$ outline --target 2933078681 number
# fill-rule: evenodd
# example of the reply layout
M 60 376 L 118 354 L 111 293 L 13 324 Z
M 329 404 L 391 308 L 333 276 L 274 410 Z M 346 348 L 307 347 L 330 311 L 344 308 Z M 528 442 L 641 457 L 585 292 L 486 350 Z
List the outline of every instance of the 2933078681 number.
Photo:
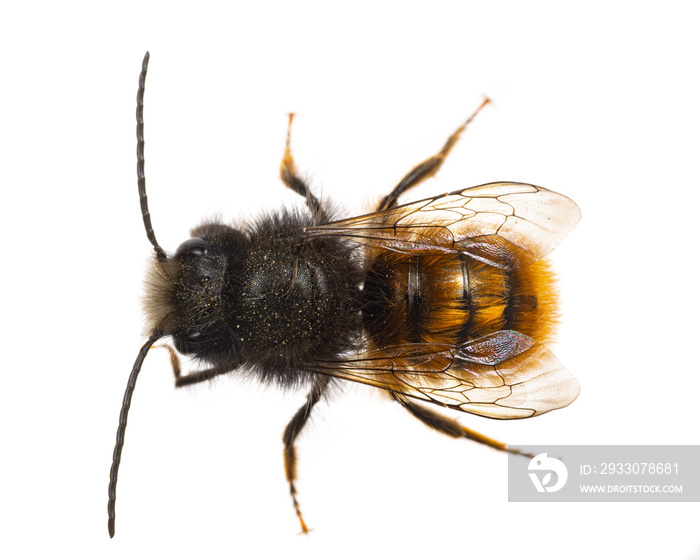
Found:
M 602 475 L 635 474 L 665 475 L 678 474 L 678 463 L 640 462 L 629 463 L 616 462 L 618 463 L 601 463 L 599 473 Z

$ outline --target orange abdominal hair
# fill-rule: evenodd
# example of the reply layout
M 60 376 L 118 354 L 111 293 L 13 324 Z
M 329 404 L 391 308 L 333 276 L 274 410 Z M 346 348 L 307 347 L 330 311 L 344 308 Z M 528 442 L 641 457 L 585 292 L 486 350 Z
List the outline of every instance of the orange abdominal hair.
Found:
M 457 345 L 502 330 L 517 331 L 542 343 L 551 342 L 558 318 L 557 297 L 555 279 L 547 261 L 543 259 L 521 269 L 509 270 L 498 268 L 461 254 L 413 255 L 383 250 L 376 258 L 366 286 L 379 285 L 381 298 L 370 304 L 367 312 L 372 318 L 368 323 L 368 329 L 377 346 L 392 346 L 409 343 L 436 343 Z

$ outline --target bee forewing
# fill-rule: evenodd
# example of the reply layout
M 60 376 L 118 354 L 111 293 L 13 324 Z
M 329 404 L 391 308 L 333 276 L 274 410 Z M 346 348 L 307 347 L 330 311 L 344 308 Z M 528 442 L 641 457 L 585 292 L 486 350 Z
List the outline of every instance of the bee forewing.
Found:
M 399 252 L 463 252 L 495 265 L 501 260 L 510 268 L 525 266 L 540 259 L 552 251 L 580 220 L 581 212 L 577 205 L 568 197 L 538 186 L 521 183 L 500 182 L 482 185 L 395 207 L 391 209 L 309 228 L 307 234 L 311 236 L 328 235 L 350 237 L 368 245 Z M 484 249 L 482 245 L 492 246 L 495 250 Z

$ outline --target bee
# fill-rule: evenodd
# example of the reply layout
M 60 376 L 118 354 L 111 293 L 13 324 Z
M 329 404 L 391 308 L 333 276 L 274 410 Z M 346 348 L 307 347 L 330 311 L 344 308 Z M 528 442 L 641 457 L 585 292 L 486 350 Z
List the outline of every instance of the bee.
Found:
M 557 316 L 557 299 L 550 267 L 545 258 L 580 220 L 580 209 L 570 198 L 535 185 L 498 181 L 399 205 L 399 197 L 436 174 L 460 136 L 488 99 L 452 134 L 439 152 L 413 167 L 370 214 L 336 220 L 329 206 L 316 197 L 299 175 L 290 148 L 291 114 L 280 171 L 281 182 L 305 199 L 305 211 L 282 210 L 236 228 L 213 220 L 200 226 L 170 255 L 157 242 L 148 209 L 144 170 L 143 103 L 149 54 L 145 53 L 137 96 L 137 168 L 139 197 L 146 234 L 155 251 L 146 282 L 145 308 L 149 333 L 131 371 L 120 414 L 109 484 L 108 525 L 110 537 L 114 536 L 117 479 L 131 399 L 138 376 L 149 349 L 160 339 L 169 338 L 176 388 L 202 382 L 227 373 L 242 373 L 286 389 L 308 387 L 306 402 L 291 419 L 283 434 L 285 474 L 302 532 L 309 531 L 296 496 L 296 442 L 316 405 L 335 381 L 348 380 L 376 387 L 429 427 L 451 437 L 469 439 L 502 451 L 521 453 L 464 426 L 425 404 L 497 419 L 528 418 L 570 405 L 579 395 L 579 384 L 545 346 L 552 338 Z M 202 368 L 183 376 L 177 354 L 194 358 Z

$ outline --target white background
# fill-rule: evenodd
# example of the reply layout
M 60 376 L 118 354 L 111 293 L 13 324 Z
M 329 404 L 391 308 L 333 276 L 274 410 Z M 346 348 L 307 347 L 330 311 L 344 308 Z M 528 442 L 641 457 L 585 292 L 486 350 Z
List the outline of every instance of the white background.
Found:
M 116 539 L 107 538 L 107 482 L 119 408 L 131 365 L 142 342 L 141 279 L 151 250 L 143 231 L 136 192 L 134 115 L 137 80 L 144 51 L 152 52 L 146 95 L 146 168 L 154 226 L 161 245 L 172 251 L 203 218 L 219 214 L 228 222 L 297 201 L 277 180 L 288 111 L 297 111 L 293 142 L 297 162 L 318 190 L 358 214 L 367 202 L 388 191 L 411 166 L 434 152 L 487 93 L 493 100 L 465 135 L 440 173 L 420 194 L 432 194 L 496 180 L 526 181 L 565 193 L 579 203 L 584 219 L 552 255 L 560 274 L 564 316 L 555 353 L 581 381 L 582 395 L 571 407 L 539 418 L 508 423 L 463 416 L 464 424 L 514 444 L 699 444 L 696 402 L 700 379 L 697 353 L 700 88 L 698 84 L 698 15 L 693 2 L 352 2 L 341 7 L 334 3 L 121 2 L 117 5 L 69 2 L 4 5 L 0 22 L 0 159 L 4 363 L 0 399 L 0 557 L 54 557 L 68 552 L 73 558 L 315 558 L 338 557 L 699 558 L 698 503 L 508 504 L 505 455 L 433 433 L 369 389 L 351 386 L 319 410 L 300 443 L 300 501 L 313 533 L 300 537 L 283 476 L 281 432 L 305 396 L 267 391 L 233 377 L 175 392 L 166 352 L 154 350 L 147 358 L 134 398 L 120 476 Z

